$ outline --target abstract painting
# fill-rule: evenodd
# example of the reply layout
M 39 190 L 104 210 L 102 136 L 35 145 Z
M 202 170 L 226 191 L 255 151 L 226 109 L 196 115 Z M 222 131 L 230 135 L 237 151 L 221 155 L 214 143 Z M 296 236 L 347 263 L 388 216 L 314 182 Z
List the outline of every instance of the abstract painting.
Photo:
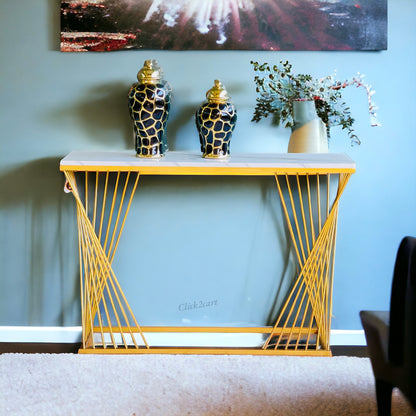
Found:
M 125 49 L 197 50 L 359 50 L 380 50 L 387 49 L 387 0 L 172 0 L 67 0 L 61 2 L 61 51 L 109 51 Z

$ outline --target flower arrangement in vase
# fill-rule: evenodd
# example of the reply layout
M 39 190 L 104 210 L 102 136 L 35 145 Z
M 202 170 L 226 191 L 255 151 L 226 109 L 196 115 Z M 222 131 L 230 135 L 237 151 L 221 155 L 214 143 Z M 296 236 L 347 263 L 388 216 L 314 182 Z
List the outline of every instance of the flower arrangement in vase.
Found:
M 377 121 L 376 107 L 372 101 L 372 97 L 375 92 L 371 87 L 363 82 L 363 75 L 359 74 L 350 80 L 338 81 L 335 77 L 336 73 L 322 78 L 314 78 L 308 74 L 295 74 L 292 70 L 292 64 L 287 61 L 282 61 L 277 65 L 272 66 L 267 63 L 259 64 L 258 62 L 250 61 L 257 73 L 254 78 L 257 93 L 256 104 L 252 121 L 257 122 L 271 115 L 274 124 L 292 128 L 292 136 L 294 131 L 306 124 L 305 114 L 299 110 L 299 103 L 306 102 L 312 102 L 313 110 L 319 118 L 319 123 L 323 123 L 325 136 L 325 140 L 330 137 L 330 127 L 339 125 L 346 130 L 352 145 L 361 143 L 353 128 L 354 120 L 349 109 L 342 96 L 342 89 L 353 85 L 366 89 L 371 125 L 375 126 L 380 125 Z M 294 110 L 304 117 L 299 122 L 294 116 Z

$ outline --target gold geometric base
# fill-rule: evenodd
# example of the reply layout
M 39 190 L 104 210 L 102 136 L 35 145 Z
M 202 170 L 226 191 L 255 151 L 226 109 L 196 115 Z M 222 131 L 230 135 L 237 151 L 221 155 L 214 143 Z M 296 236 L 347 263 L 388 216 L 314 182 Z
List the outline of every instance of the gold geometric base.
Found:
M 123 354 L 175 354 L 190 355 L 194 354 L 199 355 L 245 355 L 268 356 L 306 356 L 331 357 L 332 355 L 331 350 L 302 350 L 296 349 L 276 350 L 268 349 L 268 350 L 248 348 L 199 348 L 163 347 L 154 347 L 139 349 L 135 348 L 123 349 L 110 349 L 112 348 L 103 349 L 97 348 L 93 349 L 87 348 L 88 349 L 80 348 L 78 351 L 79 354 Z
M 140 327 L 111 267 L 139 179 L 141 166 L 115 167 L 108 169 L 104 167 L 66 168 L 61 167 L 66 176 L 68 186 L 76 200 L 79 238 L 82 320 L 83 335 L 81 353 L 116 354 L 179 354 L 226 354 L 331 356 L 330 345 L 330 336 L 335 248 L 339 200 L 354 169 L 344 168 L 327 170 L 318 168 L 297 170 L 278 168 L 274 174 L 279 195 L 292 245 L 297 268 L 297 275 L 284 304 L 278 312 L 275 324 L 269 327 Z M 260 334 L 264 341 L 259 347 L 236 348 L 228 347 L 161 346 L 149 344 L 147 338 L 154 332 L 161 333 L 192 333 Z M 248 175 L 252 172 L 257 175 L 270 175 L 270 166 L 263 168 L 240 168 L 228 171 L 222 166 L 218 169 L 199 171 L 197 167 L 184 169 L 169 166 L 169 173 L 164 172 L 162 164 L 156 174 L 209 174 Z

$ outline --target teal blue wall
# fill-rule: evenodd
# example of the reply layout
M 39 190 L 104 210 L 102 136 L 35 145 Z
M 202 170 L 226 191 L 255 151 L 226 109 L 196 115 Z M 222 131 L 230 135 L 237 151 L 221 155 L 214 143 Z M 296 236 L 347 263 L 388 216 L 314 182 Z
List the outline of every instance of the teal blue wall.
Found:
M 174 90 L 174 99 L 168 133 L 171 150 L 198 150 L 198 140 L 192 115 L 217 77 L 225 84 L 238 110 L 238 122 L 232 141 L 232 152 L 286 152 L 289 130 L 272 128 L 268 122 L 254 124 L 250 122 L 255 100 L 251 59 L 273 62 L 289 58 L 298 72 L 325 75 L 336 69 L 340 79 L 349 78 L 359 70 L 375 88 L 381 128 L 370 128 L 364 91 L 353 88 L 347 91 L 362 146 L 351 147 L 346 136 L 335 128 L 330 145 L 331 152 L 344 152 L 357 162 L 357 170 L 342 198 L 339 222 L 334 291 L 333 329 L 359 329 L 358 311 L 363 308 L 387 309 L 392 267 L 397 246 L 403 234 L 416 234 L 416 179 L 414 117 L 416 48 L 416 3 L 412 0 L 389 1 L 389 42 L 387 52 L 212 52 L 128 51 L 109 53 L 62 53 L 58 51 L 59 28 L 59 2 L 54 0 L 0 0 L 0 325 L 79 325 L 77 236 L 74 203 L 71 196 L 63 193 L 64 180 L 59 171 L 59 160 L 71 150 L 115 150 L 132 148 L 131 127 L 126 105 L 126 95 L 145 59 L 153 58 L 158 60 Z M 223 305 L 224 319 L 235 319 L 237 301 L 255 296 L 257 304 L 274 302 L 266 296 L 270 282 L 263 283 L 257 276 L 277 276 L 287 270 L 282 220 L 272 182 L 266 179 L 222 180 L 148 178 L 141 183 L 142 191 L 137 201 L 138 220 L 130 219 L 122 243 L 127 253 L 117 258 L 114 266 L 120 274 L 128 274 L 137 280 L 144 277 L 154 284 L 159 272 L 170 273 L 170 284 L 155 309 L 163 307 L 175 291 L 175 281 L 182 281 L 189 289 L 199 278 L 210 301 L 219 298 L 222 291 L 228 294 L 228 305 Z M 127 284 L 129 293 L 140 292 L 130 279 Z M 231 284 L 242 279 L 244 283 L 234 294 Z M 188 296 L 178 294 L 173 302 L 193 300 Z M 214 284 L 222 275 L 229 276 L 230 282 Z M 249 311 L 244 319 L 264 319 Z M 238 272 L 228 266 L 223 257 L 230 258 Z M 210 273 L 216 280 L 209 286 Z M 148 218 L 157 218 L 155 227 Z M 147 259 L 139 258 L 144 249 Z M 222 223 L 227 217 L 233 221 Z

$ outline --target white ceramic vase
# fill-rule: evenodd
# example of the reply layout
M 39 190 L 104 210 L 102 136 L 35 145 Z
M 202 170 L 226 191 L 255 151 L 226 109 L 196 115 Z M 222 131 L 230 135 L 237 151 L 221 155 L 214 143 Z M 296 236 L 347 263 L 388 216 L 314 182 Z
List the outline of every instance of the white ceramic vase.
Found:
M 288 153 L 328 153 L 328 143 L 326 127 L 316 112 L 315 102 L 312 100 L 299 100 L 293 102 L 293 116 L 294 124 L 290 138 L 288 148 Z

